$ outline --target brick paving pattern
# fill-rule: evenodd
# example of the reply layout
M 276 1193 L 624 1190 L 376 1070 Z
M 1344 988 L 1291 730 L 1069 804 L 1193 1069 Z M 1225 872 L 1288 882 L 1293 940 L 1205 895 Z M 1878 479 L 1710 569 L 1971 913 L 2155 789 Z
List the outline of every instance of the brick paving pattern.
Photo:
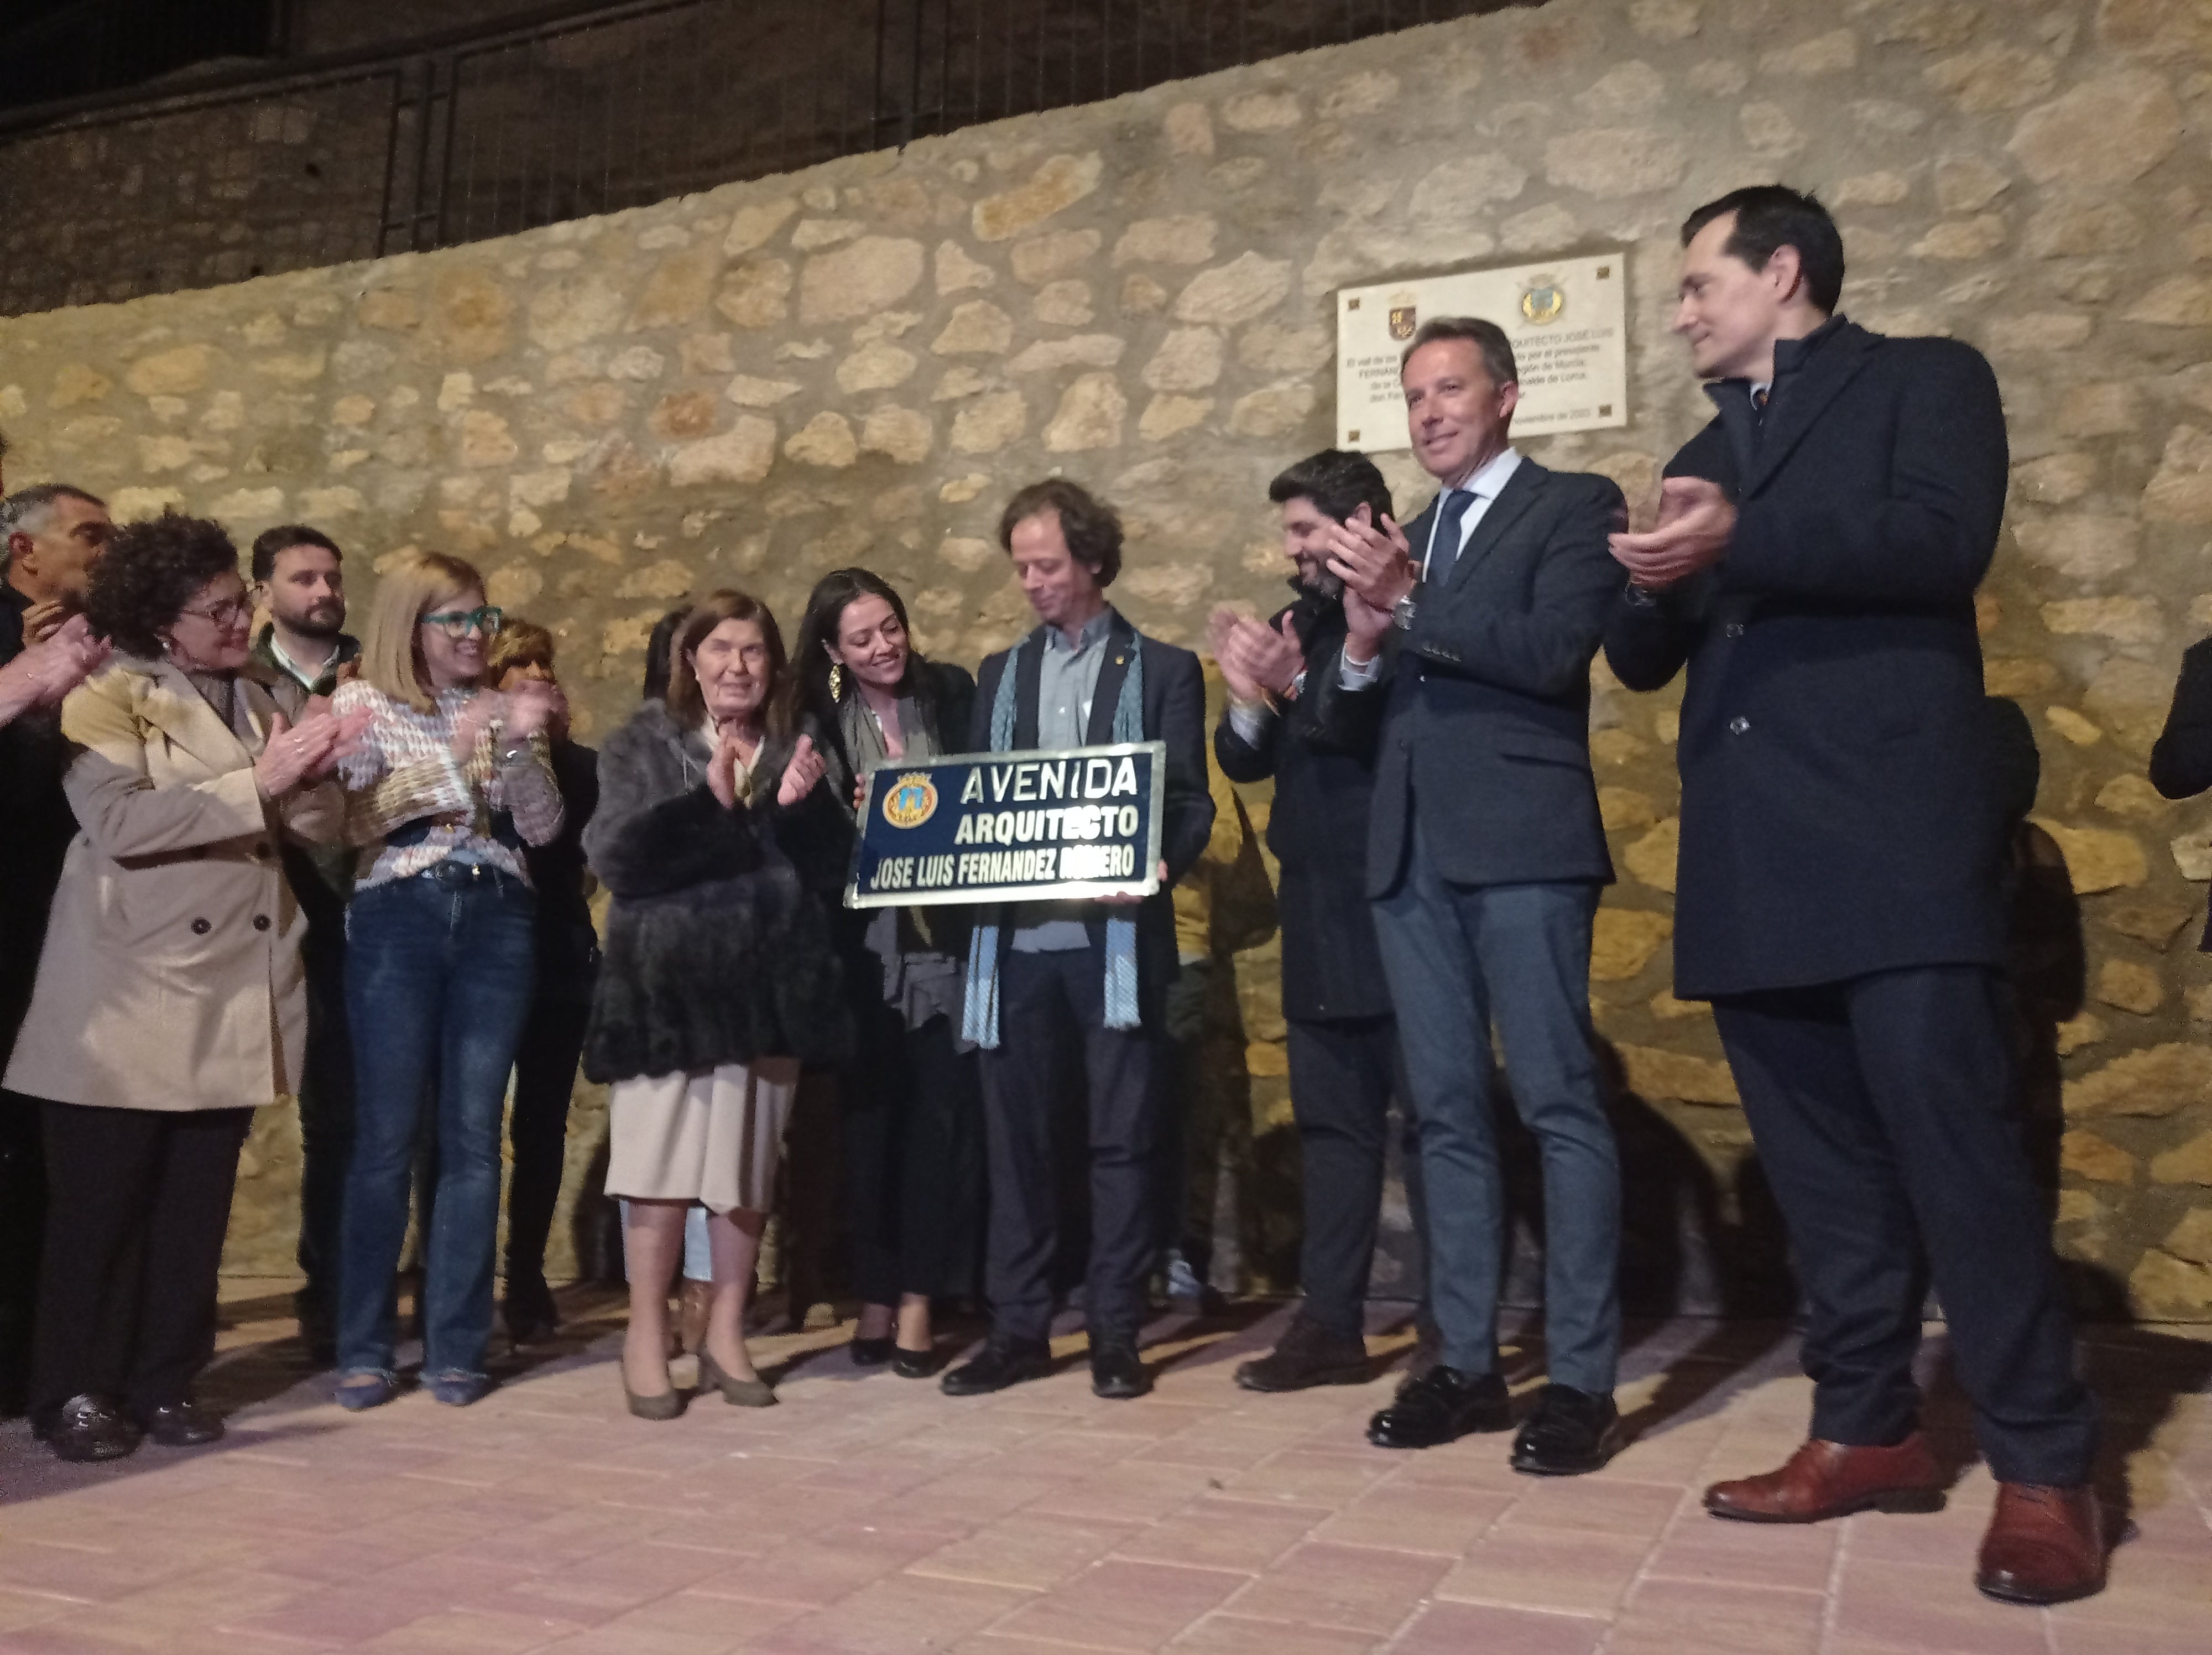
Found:
M 623 1410 L 613 1355 L 619 1308 L 603 1293 L 567 1294 L 571 1331 L 476 1408 L 451 1411 L 416 1393 L 368 1415 L 343 1415 L 298 1355 L 277 1283 L 237 1284 L 209 1397 L 236 1410 L 224 1444 L 87 1469 L 53 1463 L 18 1421 L 0 1428 L 0 1650 L 6 1655 L 301 1655 L 348 1649 L 394 1655 L 714 1655 L 739 1649 L 793 1655 L 1067 1655 L 1078 1650 L 1228 1655 L 2203 1655 L 2212 1647 L 2212 1341 L 2142 1329 L 2093 1331 L 2088 1360 L 2107 1407 L 2112 1493 L 2130 1504 L 2106 1594 L 2049 1612 L 1984 1602 L 1968 1579 L 1991 1489 L 1978 1465 L 1963 1469 L 1948 1509 L 1933 1516 L 1865 1515 L 1808 1530 L 1723 1524 L 1697 1506 L 1705 1482 L 1777 1463 L 1800 1439 L 1808 1397 L 1785 1329 L 1682 1321 L 1635 1328 L 1620 1396 L 1638 1437 L 1601 1475 L 1547 1482 L 1512 1475 L 1499 1436 L 1416 1454 L 1371 1449 L 1361 1431 L 1395 1381 L 1255 1397 L 1232 1386 L 1234 1364 L 1272 1343 L 1287 1312 L 1254 1305 L 1205 1322 L 1165 1317 L 1152 1329 L 1155 1394 L 1127 1404 L 1092 1398 L 1078 1338 L 1052 1378 L 971 1401 L 848 1361 L 842 1329 L 758 1340 L 757 1359 L 782 1375 L 780 1408 L 745 1411 L 707 1398 L 674 1425 L 633 1421 Z M 1931 1430 L 1960 1462 L 1968 1457 L 1964 1410 L 1930 1348 Z M 1528 1385 L 1540 1357 L 1533 1344 L 1509 1348 L 1509 1375 Z M 1399 1352 L 1409 1338 L 1382 1320 L 1371 1348 Z

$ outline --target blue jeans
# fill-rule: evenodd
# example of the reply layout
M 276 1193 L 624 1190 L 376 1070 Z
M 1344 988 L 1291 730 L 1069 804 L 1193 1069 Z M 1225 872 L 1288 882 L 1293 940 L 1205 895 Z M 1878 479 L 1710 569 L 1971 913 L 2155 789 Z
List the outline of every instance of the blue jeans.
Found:
M 1546 1337 L 1550 1380 L 1601 1396 L 1613 1390 L 1620 1338 L 1617 1283 L 1621 1202 L 1617 1149 L 1605 1108 L 1588 1006 L 1589 954 L 1599 887 L 1582 882 L 1463 887 L 1439 877 L 1417 831 L 1399 886 L 1376 904 L 1376 933 L 1394 1003 L 1419 1139 L 1425 1198 L 1431 1303 L 1447 1365 L 1477 1374 L 1495 1371 L 1497 1311 L 1503 1265 L 1504 1201 L 1493 1112 L 1492 1024 L 1494 1017 L 1514 1104 L 1538 1142 L 1543 1181 Z
M 425 1272 L 425 1374 L 482 1374 L 493 1319 L 493 1279 L 501 1187 L 501 1136 L 507 1080 L 533 995 L 535 895 L 522 883 L 494 869 L 447 861 L 423 873 L 361 891 L 347 910 L 346 998 L 356 1061 L 356 1129 L 341 1220 L 337 1345 L 342 1373 L 392 1372 L 396 1337 L 394 1280 L 408 1222 L 410 1179 L 424 1106 L 434 1099 L 437 1177 Z

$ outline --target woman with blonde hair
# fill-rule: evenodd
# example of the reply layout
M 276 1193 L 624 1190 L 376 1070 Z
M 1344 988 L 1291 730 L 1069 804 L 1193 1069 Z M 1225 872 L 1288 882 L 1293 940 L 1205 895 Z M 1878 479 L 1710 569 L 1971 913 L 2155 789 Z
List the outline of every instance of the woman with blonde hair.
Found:
M 798 867 L 829 847 L 838 808 L 818 787 L 824 766 L 807 737 L 791 740 L 776 694 L 786 661 L 774 617 L 756 598 L 724 590 L 694 606 L 675 635 L 666 699 L 647 701 L 602 747 L 600 808 L 584 836 L 587 857 L 613 897 L 583 1065 L 589 1078 L 611 1085 L 608 1194 L 624 1197 L 631 1308 L 622 1375 L 631 1412 L 645 1419 L 672 1420 L 684 1407 L 668 1372 L 666 1295 L 681 1254 L 687 1209 L 696 1202 L 708 1208 L 714 1291 L 699 1360 L 700 1384 L 737 1405 L 765 1406 L 775 1398 L 754 1370 L 743 1338 L 743 1313 L 801 1063 L 839 1062 L 848 1051 L 849 1026 L 826 911 Z
M 562 706 L 552 684 L 527 678 L 504 691 L 483 687 L 489 648 L 501 624 L 473 566 L 445 554 L 411 552 L 383 575 L 370 603 L 358 678 L 337 690 L 336 711 L 368 715 L 366 734 L 338 769 L 348 797 L 347 839 L 360 849 L 347 923 L 346 997 L 356 1058 L 356 1123 L 341 1216 L 337 1401 L 351 1410 L 377 1406 L 396 1396 L 394 1279 L 407 1226 L 410 1172 L 425 1102 L 434 1099 L 437 1171 L 424 1274 L 424 1378 L 437 1401 L 464 1407 L 485 1395 L 501 1171 L 500 1137 L 507 1080 L 533 995 L 535 900 L 524 848 L 551 843 L 563 826 L 563 801 L 550 762 L 549 730 Z

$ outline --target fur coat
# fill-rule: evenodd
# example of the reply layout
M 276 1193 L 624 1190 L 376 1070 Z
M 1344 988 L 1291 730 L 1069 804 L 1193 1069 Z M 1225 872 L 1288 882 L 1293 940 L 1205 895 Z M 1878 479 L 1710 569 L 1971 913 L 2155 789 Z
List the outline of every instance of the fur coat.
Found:
M 788 1055 L 813 1064 L 842 1061 L 853 1039 L 821 874 L 823 830 L 837 814 L 821 788 L 787 811 L 774 802 L 789 747 L 771 743 L 754 774 L 754 802 L 725 809 L 707 787 L 704 760 L 664 703 L 648 700 L 604 744 L 599 758 L 600 805 L 583 838 L 587 861 L 612 897 L 582 1064 L 587 1077 L 602 1083 Z

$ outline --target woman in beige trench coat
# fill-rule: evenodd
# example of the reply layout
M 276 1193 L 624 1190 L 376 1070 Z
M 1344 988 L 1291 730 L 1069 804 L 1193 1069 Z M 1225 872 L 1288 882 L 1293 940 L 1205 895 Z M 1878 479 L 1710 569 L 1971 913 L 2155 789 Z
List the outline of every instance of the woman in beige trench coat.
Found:
M 343 802 L 326 776 L 358 729 L 324 710 L 289 728 L 263 688 L 242 676 L 251 615 L 233 544 L 215 522 L 167 515 L 119 531 L 94 575 L 86 605 L 94 628 L 118 645 L 115 664 L 69 696 L 61 722 L 76 752 L 64 785 L 79 824 L 52 911 L 30 1007 L 5 1075 L 9 1090 L 40 1100 L 51 1189 L 33 1356 L 32 1414 L 38 1433 L 64 1459 L 112 1459 L 137 1447 L 141 1432 L 178 1446 L 219 1437 L 221 1420 L 191 1400 L 191 1382 L 212 1350 L 216 1276 L 239 1154 L 254 1110 L 295 1089 L 306 1025 L 299 910 L 283 874 L 276 837 L 335 838 Z

